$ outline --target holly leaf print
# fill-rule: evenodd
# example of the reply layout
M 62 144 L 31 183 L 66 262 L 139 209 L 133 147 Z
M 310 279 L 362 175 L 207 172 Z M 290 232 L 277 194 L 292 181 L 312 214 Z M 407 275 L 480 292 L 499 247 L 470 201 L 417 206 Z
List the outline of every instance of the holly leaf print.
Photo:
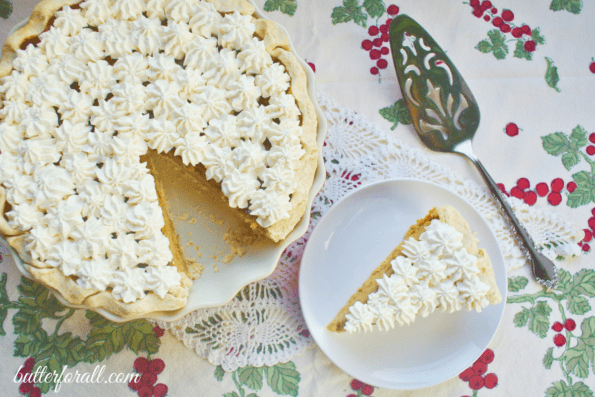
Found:
M 565 10 L 574 14 L 578 14 L 581 12 L 583 5 L 583 0 L 553 0 L 550 5 L 550 9 L 554 11 L 560 11 Z
M 553 88 L 558 92 L 562 91 L 557 87 L 557 85 L 559 81 L 559 77 L 556 66 L 554 66 L 553 60 L 547 57 L 545 57 L 547 63 L 547 67 L 545 77 L 546 83 L 551 87 Z
M 542 145 L 546 152 L 551 155 L 558 156 L 566 152 L 570 149 L 570 142 L 568 138 L 564 133 L 560 132 L 556 132 L 542 137 Z
M 572 386 L 568 386 L 564 381 L 557 381 L 559 382 L 554 382 L 552 386 L 546 390 L 546 397 L 593 397 L 592 391 L 582 382 L 575 382 Z
M 41 326 L 41 320 L 44 318 L 59 319 L 58 313 L 67 309 L 52 295 L 46 287 L 36 282 L 25 277 L 21 277 L 21 281 L 17 289 L 20 295 L 18 299 L 18 310 L 13 317 L 12 320 L 16 334 L 31 334 L 37 331 Z
M 277 364 L 270 367 L 266 367 L 267 382 L 274 392 L 278 394 L 285 395 L 297 396 L 298 392 L 298 384 L 300 380 L 300 375 L 295 368 L 295 363 L 291 362 Z
M 215 370 L 214 375 L 217 381 L 222 381 L 225 374 L 225 372 L 221 365 L 218 365 Z
M 365 28 L 367 26 L 367 22 L 368 16 L 363 12 L 362 5 L 360 5 L 358 0 L 343 0 L 343 6 L 335 7 L 331 15 L 333 24 L 344 23 L 351 21 L 353 21 L 357 24 Z
M 493 29 L 487 33 L 489 40 L 481 40 L 475 48 L 484 53 L 488 53 L 492 52 L 494 56 L 498 59 L 504 59 L 508 53 L 508 47 L 505 43 L 505 36 L 501 33 L 499 29 Z
M 277 11 L 277 10 L 287 15 L 292 16 L 294 15 L 297 9 L 297 0 L 266 0 L 263 9 L 268 12 Z
M 364 0 L 363 7 L 371 18 L 380 18 L 385 12 L 385 6 L 383 1 L 381 0 Z
M 379 110 L 380 115 L 388 121 L 394 123 L 390 130 L 393 130 L 397 127 L 399 123 L 407 125 L 412 123 L 411 121 L 409 113 L 403 99 L 401 98 L 392 105 L 388 107 L 383 108 Z
M 545 368 L 549 370 L 551 367 L 554 361 L 553 352 L 553 347 L 550 347 L 546 352 L 546 354 L 543 359 L 542 362 Z
M 260 390 L 263 385 L 263 375 L 264 371 L 262 367 L 245 366 L 247 367 L 239 368 L 237 371 L 240 383 L 254 390 Z
M 513 292 L 518 292 L 524 288 L 525 288 L 528 283 L 528 279 L 526 277 L 520 276 L 516 276 L 518 277 L 512 277 L 508 278 L 508 291 Z
M 545 338 L 548 330 L 549 330 L 549 316 L 552 310 L 546 301 L 539 301 L 535 306 L 530 308 L 531 309 L 524 308 L 518 313 L 514 317 L 513 321 L 517 327 L 523 327 L 527 325 L 530 331 L 541 338 Z
M 531 60 L 532 60 L 533 53 L 526 50 L 525 51 L 524 45 L 524 41 L 520 40 L 519 39 L 516 43 L 515 50 L 513 54 L 514 57 L 522 59 Z
M 577 345 L 572 348 L 567 349 L 562 358 L 565 362 L 568 370 L 581 378 L 586 378 L 589 374 L 589 364 L 593 365 L 595 352 L 595 317 L 591 317 L 583 320 L 581 324 L 582 335 L 576 339 L 578 339 Z
M 567 307 L 572 314 L 579 315 L 583 315 L 592 309 L 588 301 L 585 297 L 578 295 L 579 296 L 574 296 L 570 295 L 567 300 Z
M 4 19 L 8 19 L 10 16 L 12 12 L 13 8 L 12 3 L 8 0 L 0 0 L 0 16 Z
M 583 205 L 586 205 L 593 201 L 595 202 L 595 175 L 585 171 L 581 171 L 572 175 L 573 179 L 577 185 L 576 189 L 568 195 L 567 205 L 572 208 L 576 208 Z

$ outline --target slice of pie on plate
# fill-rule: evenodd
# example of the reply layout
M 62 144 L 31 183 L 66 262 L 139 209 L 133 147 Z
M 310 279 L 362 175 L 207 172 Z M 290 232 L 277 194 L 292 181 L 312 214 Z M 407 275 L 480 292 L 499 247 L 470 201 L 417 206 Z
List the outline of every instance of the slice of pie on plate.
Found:
M 127 319 L 153 312 L 178 310 L 186 305 L 192 274 L 186 274 L 189 267 L 168 210 L 168 192 L 161 188 L 160 179 L 182 172 L 195 175 L 216 200 L 222 200 L 251 233 L 278 242 L 284 240 L 308 210 L 308 199 L 318 163 L 317 117 L 307 89 L 308 76 L 290 47 L 289 40 L 279 25 L 258 16 L 253 5 L 245 0 L 43 0 L 36 6 L 26 25 L 7 38 L 0 63 L 0 233 L 17 250 L 30 276 L 57 291 L 71 304 L 104 310 Z M 158 156 L 168 157 L 169 170 L 156 168 Z
M 485 250 L 478 247 L 478 242 L 466 221 L 452 205 L 434 208 L 423 218 L 409 228 L 403 240 L 372 273 L 327 326 L 328 330 L 334 332 L 346 332 L 371 331 L 375 329 L 386 330 L 399 326 L 410 324 L 418 316 L 426 317 L 436 310 L 452 312 L 459 310 L 475 310 L 479 312 L 490 304 L 498 304 L 502 298 L 497 286 L 490 258 Z

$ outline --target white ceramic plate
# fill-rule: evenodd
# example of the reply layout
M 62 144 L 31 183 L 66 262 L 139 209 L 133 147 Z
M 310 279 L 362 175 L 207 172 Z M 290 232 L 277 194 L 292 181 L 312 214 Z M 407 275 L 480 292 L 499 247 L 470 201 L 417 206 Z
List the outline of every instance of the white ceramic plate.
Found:
M 394 389 L 419 389 L 440 383 L 460 373 L 480 356 L 490 343 L 500 323 L 505 306 L 507 282 L 503 258 L 497 239 L 481 215 L 459 196 L 435 184 L 411 179 L 399 179 L 379 182 L 357 189 L 332 207 L 319 222 L 308 241 L 302 260 L 299 278 L 299 292 L 302 310 L 309 330 L 319 347 L 337 366 L 356 379 L 375 386 Z M 488 306 L 482 313 L 462 311 L 451 314 L 436 312 L 425 318 L 418 318 L 411 324 L 384 332 L 376 329 L 371 333 L 341 334 L 328 331 L 326 327 L 351 296 L 369 276 L 372 272 L 402 240 L 406 230 L 434 206 L 453 205 L 466 218 L 479 240 L 479 246 L 486 249 L 492 261 L 499 289 L 503 296 L 501 304 Z
M 190 291 L 187 305 L 178 311 L 149 313 L 143 317 L 164 321 L 174 321 L 197 309 L 221 306 L 227 303 L 244 287 L 250 283 L 263 279 L 273 272 L 285 248 L 304 234 L 307 230 L 310 220 L 309 212 L 304 216 L 285 240 L 277 244 L 270 241 L 261 241 L 249 247 L 247 253 L 240 257 L 236 256 L 228 263 L 224 263 L 224 257 L 231 254 L 231 249 L 224 242 L 223 237 L 229 225 L 229 216 L 223 211 L 207 212 L 198 207 L 196 200 L 192 200 L 193 192 L 187 189 L 175 189 L 176 197 L 169 199 L 176 203 L 173 220 L 188 258 L 194 258 L 206 268 L 200 278 L 194 281 Z M 317 102 L 314 73 L 308 64 L 298 55 L 290 41 L 290 48 L 306 72 L 308 79 L 308 92 L 316 110 L 318 121 L 317 139 L 318 151 L 318 166 L 308 198 L 308 210 L 325 181 L 326 175 L 322 150 L 327 130 L 326 118 Z M 115 315 L 103 309 L 93 309 L 111 321 L 122 322 L 132 319 Z M 88 309 L 84 306 L 70 304 L 59 292 L 50 288 L 61 303 L 69 307 Z M 24 276 L 32 278 L 24 267 L 21 259 L 14 254 L 16 265 Z M 266 18 L 255 5 L 257 15 L 261 18 Z M 176 214 L 180 217 L 187 215 L 187 220 L 176 219 Z M 15 30 L 27 21 L 23 21 L 14 28 Z M 281 26 L 288 38 L 288 32 Z M 196 223 L 187 222 L 194 219 Z

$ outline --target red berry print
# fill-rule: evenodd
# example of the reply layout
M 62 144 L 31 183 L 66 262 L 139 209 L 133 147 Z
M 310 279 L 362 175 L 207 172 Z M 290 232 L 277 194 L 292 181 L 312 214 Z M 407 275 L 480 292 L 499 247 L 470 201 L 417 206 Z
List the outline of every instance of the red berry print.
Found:
M 29 357 L 25 362 L 24 365 L 24 369 L 26 369 L 29 373 L 32 370 L 36 362 L 36 361 L 33 357 Z
M 550 192 L 547 197 L 548 203 L 554 206 L 556 206 L 560 204 L 562 200 L 562 197 L 560 193 L 558 192 Z
M 140 377 L 138 378 L 134 377 L 128 384 L 129 388 L 135 391 L 137 391 L 143 386 L 144 386 L 142 382 L 141 384 Z
M 522 25 L 521 28 L 522 33 L 530 36 L 532 32 L 532 29 L 527 25 Z
M 561 192 L 564 187 L 564 181 L 560 178 L 554 178 L 556 179 L 552 180 L 551 185 L 552 192 Z
M 489 22 L 491 20 L 490 16 L 486 15 L 482 18 L 487 22 Z
M 146 372 L 144 373 L 143 373 L 140 379 L 141 384 L 146 385 L 151 385 L 155 384 L 157 380 L 157 376 L 155 373 L 151 372 Z
M 493 7 L 494 8 L 491 8 L 490 12 L 493 14 L 497 14 L 498 11 L 497 8 Z
M 153 327 L 153 331 L 154 335 L 160 338 L 161 337 L 165 334 L 165 330 L 158 326 Z M 315 70 L 314 64 L 308 63 L 313 70 L 314 72 Z
M 487 374 L 484 378 L 485 386 L 487 389 L 491 389 L 498 385 L 498 377 L 493 373 L 489 373 L 491 374 Z
M 508 24 L 503 24 L 500 26 L 500 30 L 504 33 L 508 33 L 511 32 L 511 26 Z
M 560 332 L 564 329 L 564 325 L 560 322 L 555 322 L 551 327 L 554 331 L 559 333 Z
M 380 50 L 374 49 L 370 51 L 370 57 L 372 60 L 376 60 L 380 58 L 381 56 Z
M 517 182 L 517 186 L 522 190 L 526 190 L 526 189 L 530 188 L 530 183 L 528 179 L 526 178 L 519 178 Z
M 147 358 L 143 357 L 139 357 L 135 360 L 134 365 L 134 369 L 139 373 L 143 374 L 147 371 L 149 366 L 149 362 Z
M 548 184 L 544 182 L 541 182 L 536 185 L 536 193 L 541 197 L 543 197 L 547 195 L 549 191 L 549 187 Z
M 480 5 L 480 4 L 479 0 L 471 0 L 470 3 L 471 7 L 479 7 Z
M 576 189 L 577 185 L 574 181 L 570 181 L 567 185 L 566 187 L 569 192 L 571 193 Z
M 373 44 L 371 40 L 367 39 L 362 42 L 362 48 L 367 51 L 369 51 L 373 48 Z
M 590 72 L 594 74 L 595 74 L 595 60 L 594 60 L 590 63 L 589 68 Z
M 557 334 L 554 338 L 554 344 L 558 347 L 564 346 L 566 343 L 566 338 L 565 336 L 561 334 Z
M 163 397 L 167 394 L 168 390 L 168 388 L 165 384 L 161 383 L 157 384 L 156 384 L 153 389 L 153 395 L 156 397 Z
M 505 132 L 508 136 L 513 137 L 519 134 L 519 128 L 516 124 L 511 122 L 512 123 L 508 123 L 505 128 Z
M 536 48 L 536 44 L 535 41 L 531 40 L 529 40 L 524 43 L 524 49 L 528 52 L 534 52 Z
M 484 363 L 478 360 L 473 364 L 473 366 L 472 367 L 476 375 L 483 375 L 486 371 L 487 373 L 487 364 Z
M 387 13 L 392 16 L 394 16 L 398 15 L 399 11 L 399 7 L 395 5 L 389 5 L 387 9 Z
M 350 384 L 351 388 L 356 391 L 361 389 L 363 387 L 363 383 L 360 381 L 356 379 L 353 379 Z
M 364 384 L 361 390 L 362 394 L 365 396 L 370 396 L 374 391 L 374 387 L 370 385 Z
M 41 397 L 41 389 L 38 387 L 33 387 L 30 392 L 29 397 Z
M 382 55 L 386 55 L 389 54 L 390 51 L 388 47 L 382 47 L 380 50 L 380 51 Z
M 537 194 L 533 191 L 527 191 L 523 197 L 524 202 L 528 205 L 531 206 L 535 204 L 537 200 Z
M 494 350 L 487 348 L 484 352 L 480 357 L 478 360 L 486 364 L 490 364 L 494 359 L 495 355 L 493 351 Z
M 588 218 L 588 223 L 589 227 L 593 230 L 595 230 L 595 216 Z
M 514 18 L 514 15 L 512 11 L 507 9 L 504 9 L 502 13 L 502 19 L 507 22 L 511 22 Z
M 585 242 L 589 242 L 591 241 L 593 237 L 593 233 L 588 229 L 583 229 L 584 233 L 584 236 L 583 241 Z
M 491 1 L 487 0 L 486 0 L 481 3 L 481 8 L 484 10 L 486 10 L 492 7 L 492 5 Z
M 151 360 L 149 364 L 148 370 L 156 375 L 160 374 L 164 369 L 165 368 L 165 364 L 162 359 L 158 358 Z
M 495 17 L 492 22 L 493 26 L 498 27 L 500 27 L 504 22 L 502 18 L 500 17 Z
M 150 386 L 144 385 L 146 386 L 142 386 L 138 391 L 138 396 L 141 397 L 151 397 L 153 394 L 153 390 Z
M 514 186 L 510 191 L 510 195 L 516 198 L 521 199 L 523 198 L 525 193 L 517 186 Z
M 473 15 L 477 17 L 478 18 L 482 17 L 483 13 L 483 10 L 480 8 L 475 8 L 473 12 Z
M 590 250 L 590 245 L 588 244 L 583 244 L 582 249 L 582 251 L 587 252 L 591 251 Z
M 589 145 L 586 149 L 586 153 L 591 156 L 595 155 L 595 146 L 591 145 Z
M 373 40 L 373 46 L 377 47 L 381 47 L 384 41 L 383 38 L 377 38 Z
M 21 383 L 19 387 L 19 393 L 23 395 L 25 395 L 29 393 L 32 389 L 34 387 L 30 384 L 25 383 Z
M 380 32 L 383 33 L 388 33 L 389 29 L 389 26 L 385 24 L 379 27 Z
M 377 61 L 377 65 L 379 69 L 383 69 L 387 68 L 388 64 L 388 62 L 384 59 L 380 59 Z
M 377 67 L 373 67 L 370 69 L 370 73 L 373 75 L 378 75 L 379 73 L 379 69 Z
M 478 390 L 482 388 L 484 386 L 485 382 L 483 377 L 478 375 L 474 375 L 469 381 L 469 385 L 472 390 Z
M 507 192 L 504 184 L 500 183 L 497 184 L 497 185 L 499 188 L 502 194 L 507 195 L 505 196 L 509 196 L 508 192 Z
M 576 328 L 576 322 L 572 319 L 567 319 L 564 325 L 567 331 L 574 331 Z
M 590 134 L 589 135 L 588 139 L 591 143 L 595 143 L 595 132 Z
M 368 29 L 368 33 L 370 36 L 374 36 L 378 35 L 379 31 L 379 28 L 376 26 L 370 26 Z
M 475 374 L 474 368 L 470 367 L 465 370 L 459 375 L 459 378 L 464 381 L 469 381 Z
M 512 33 L 511 33 L 513 37 L 518 38 L 522 37 L 523 33 L 520 27 L 516 27 L 512 29 Z

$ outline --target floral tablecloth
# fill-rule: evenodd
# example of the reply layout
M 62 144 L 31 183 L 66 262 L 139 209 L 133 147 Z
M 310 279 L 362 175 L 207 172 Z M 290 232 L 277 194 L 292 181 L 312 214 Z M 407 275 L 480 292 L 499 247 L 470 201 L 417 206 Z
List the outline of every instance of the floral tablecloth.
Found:
M 257 7 L 288 30 L 297 51 L 315 71 L 319 99 L 330 125 L 324 152 L 329 178 L 311 212 L 312 226 L 344 194 L 374 180 L 403 176 L 432 180 L 464 196 L 492 223 L 505 254 L 508 273 L 508 299 L 502 323 L 489 348 L 472 366 L 453 379 L 432 388 L 408 392 L 381 389 L 352 378 L 330 362 L 312 341 L 301 315 L 296 285 L 301 253 L 311 230 L 287 250 L 273 276 L 249 286 L 224 308 L 202 310 L 173 325 L 141 320 L 115 324 L 92 312 L 63 307 L 45 288 L 19 275 L 7 246 L 0 246 L 0 378 L 3 396 L 54 394 L 61 396 L 104 395 L 261 397 L 282 395 L 301 396 L 594 396 L 595 387 L 595 240 L 595 3 L 576 0 L 511 1 L 349 0 L 256 0 Z M 433 153 L 423 147 L 410 124 L 395 77 L 387 37 L 387 27 L 394 15 L 408 13 L 430 32 L 461 71 L 479 103 L 482 115 L 481 125 L 474 142 L 475 151 L 509 199 L 538 243 L 559 260 L 560 282 L 555 290 L 545 291 L 533 281 L 511 237 L 500 221 L 478 175 L 467 160 L 455 155 Z M 28 16 L 36 0 L 0 0 L 0 40 L 4 41 L 13 26 Z M 217 327 L 226 313 L 239 314 L 232 340 Z M 244 304 L 256 301 L 267 311 L 268 319 L 253 319 Z M 43 370 L 62 372 L 62 379 L 42 378 Z M 262 337 L 264 328 L 268 333 L 261 346 L 248 343 Z M 137 382 L 125 377 L 130 374 L 142 374 Z

